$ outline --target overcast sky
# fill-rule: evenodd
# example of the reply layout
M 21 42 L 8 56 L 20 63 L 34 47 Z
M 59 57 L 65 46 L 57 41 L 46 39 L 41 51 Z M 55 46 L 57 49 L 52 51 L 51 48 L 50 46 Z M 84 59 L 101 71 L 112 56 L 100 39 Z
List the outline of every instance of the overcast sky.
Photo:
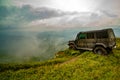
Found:
M 70 28 L 94 26 L 99 26 L 103 27 L 106 26 L 110 26 L 119 25 L 120 23 L 120 4 L 119 6 L 120 0 L 10 0 L 1 0 L 0 3 L 0 24 L 2 29 L 1 30 L 5 29 L 24 28 L 32 30 L 41 30 L 55 28 L 61 29 L 60 28 L 66 29 L 64 28 Z M 33 27 L 34 25 L 34 29 Z
M 117 11 L 115 12 L 119 11 L 120 4 L 119 6 L 120 0 L 12 0 L 14 1 L 16 5 L 20 6 L 22 5 L 29 4 L 35 7 L 39 7 L 44 6 L 53 8 L 60 9 L 64 11 L 76 11 L 80 12 L 87 11 L 94 11 L 100 9 L 100 10 L 104 10 Z

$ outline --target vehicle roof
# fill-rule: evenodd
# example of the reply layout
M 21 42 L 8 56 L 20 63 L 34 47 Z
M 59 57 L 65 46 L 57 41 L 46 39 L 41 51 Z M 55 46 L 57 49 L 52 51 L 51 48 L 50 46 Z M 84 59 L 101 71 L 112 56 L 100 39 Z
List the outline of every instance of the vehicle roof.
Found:
M 102 31 L 113 30 L 112 28 L 108 28 L 106 29 L 96 30 L 86 31 L 82 31 L 78 33 L 85 33 L 96 32 Z

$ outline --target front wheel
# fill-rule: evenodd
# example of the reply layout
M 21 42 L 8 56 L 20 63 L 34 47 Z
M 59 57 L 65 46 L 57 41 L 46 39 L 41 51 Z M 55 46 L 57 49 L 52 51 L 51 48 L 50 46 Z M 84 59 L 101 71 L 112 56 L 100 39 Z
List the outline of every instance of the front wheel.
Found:
M 72 44 L 70 44 L 69 47 L 69 49 L 71 49 L 75 50 L 76 49 L 74 45 Z
M 107 55 L 109 53 L 107 51 L 104 47 L 99 46 L 95 47 L 96 48 L 92 51 L 96 54 Z

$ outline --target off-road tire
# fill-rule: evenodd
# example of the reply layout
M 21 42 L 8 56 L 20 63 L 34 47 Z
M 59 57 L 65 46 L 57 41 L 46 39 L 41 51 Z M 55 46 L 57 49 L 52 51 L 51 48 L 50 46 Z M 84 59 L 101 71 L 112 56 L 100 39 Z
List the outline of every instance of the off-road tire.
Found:
M 106 55 L 108 54 L 107 50 L 103 47 L 102 46 L 98 46 L 96 47 L 95 47 L 93 51 L 95 54 Z

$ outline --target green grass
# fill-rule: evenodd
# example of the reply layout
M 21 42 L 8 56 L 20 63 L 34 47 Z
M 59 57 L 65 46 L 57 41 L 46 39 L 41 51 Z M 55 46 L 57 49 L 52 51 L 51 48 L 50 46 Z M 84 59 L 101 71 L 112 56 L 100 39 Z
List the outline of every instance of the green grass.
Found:
M 47 61 L 41 62 L 36 62 L 20 63 L 16 63 L 0 64 L 0 80 L 120 80 L 120 39 L 117 39 L 117 48 L 113 50 L 113 54 L 109 54 L 108 56 L 104 56 L 95 54 L 89 51 L 88 51 L 81 53 L 79 51 L 69 50 L 68 49 L 63 51 L 59 51 L 60 55 L 53 59 Z

